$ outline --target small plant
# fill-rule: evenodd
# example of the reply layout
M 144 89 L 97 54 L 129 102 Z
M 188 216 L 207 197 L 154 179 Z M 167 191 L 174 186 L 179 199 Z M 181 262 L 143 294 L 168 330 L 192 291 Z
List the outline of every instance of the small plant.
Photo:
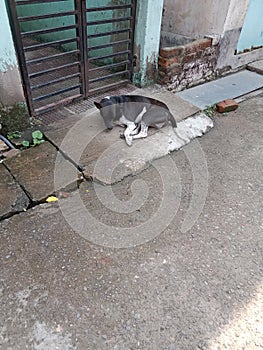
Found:
M 23 140 L 22 142 L 22 146 L 27 148 L 32 146 L 33 147 L 42 143 L 46 140 L 43 139 L 43 135 L 41 131 L 40 130 L 36 130 L 32 132 L 32 144 L 27 140 Z
M 8 132 L 7 134 L 7 138 L 10 140 L 15 139 L 19 139 L 21 136 L 21 132 L 17 131 L 12 131 L 14 132 Z
M 26 148 L 30 147 L 30 142 L 26 140 L 23 140 L 21 144 L 22 144 L 22 146 Z
M 212 117 L 215 113 L 217 109 L 216 104 L 214 104 L 210 106 L 206 106 L 205 110 L 204 108 L 204 112 L 208 117 Z

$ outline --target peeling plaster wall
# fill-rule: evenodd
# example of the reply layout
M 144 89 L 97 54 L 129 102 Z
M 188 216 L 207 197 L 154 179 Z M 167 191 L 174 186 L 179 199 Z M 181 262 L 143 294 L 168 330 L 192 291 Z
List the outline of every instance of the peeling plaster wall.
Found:
M 234 69 L 241 67 L 249 63 L 263 58 L 263 48 L 258 49 L 253 51 L 241 54 L 236 55 L 235 52 L 237 48 L 238 42 L 242 28 L 248 8 L 250 0 L 231 0 L 228 12 L 220 42 L 219 49 L 219 56 L 216 69 L 223 69 L 227 67 Z
M 222 34 L 229 6 L 231 0 L 200 0 L 196 1 L 190 0 L 164 0 L 164 7 L 162 29 L 165 32 L 170 32 L 186 36 L 197 39 L 200 39 L 207 35 L 212 35 L 217 36 Z
M 13 104 L 11 103 L 24 101 L 24 97 L 23 92 L 15 51 L 8 18 L 6 9 L 5 0 L 0 0 L 0 19 L 1 29 L 0 52 L 0 102 L 6 105 Z
M 160 44 L 161 25 L 163 5 L 163 0 L 138 0 L 137 3 L 136 24 L 135 37 L 135 55 L 137 56 L 136 65 L 134 68 L 134 75 L 133 79 L 134 83 L 140 86 L 144 86 L 154 82 L 157 76 L 158 62 L 158 56 Z
M 247 53 L 235 55 L 241 30 L 245 19 L 250 0 L 199 0 L 195 1 L 191 0 L 164 0 L 164 7 L 162 25 L 162 31 L 168 33 L 172 33 L 196 39 L 201 39 L 206 36 L 211 36 L 215 37 L 214 43 L 219 39 L 219 56 L 216 68 L 217 70 L 232 69 L 236 69 L 256 60 L 263 59 L 263 48 L 258 49 Z

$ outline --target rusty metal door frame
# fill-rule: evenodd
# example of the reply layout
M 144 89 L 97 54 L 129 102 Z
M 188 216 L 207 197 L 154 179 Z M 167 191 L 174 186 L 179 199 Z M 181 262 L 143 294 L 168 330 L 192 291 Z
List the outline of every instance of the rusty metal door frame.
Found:
M 40 4 L 61 3 L 66 0 L 9 0 L 8 8 L 23 84 L 26 101 L 31 115 L 35 116 L 62 105 L 68 104 L 74 100 L 88 97 L 93 94 L 131 81 L 133 70 L 133 48 L 136 8 L 136 0 L 129 0 L 126 4 L 91 7 L 87 6 L 86 0 L 74 0 L 74 8 L 69 11 L 63 11 L 46 14 L 40 14 L 33 16 L 18 16 L 17 7 Z M 62 18 L 67 16 L 74 18 L 74 24 L 49 28 L 21 31 L 21 24 L 53 18 Z M 60 32 L 73 29 L 76 33 L 74 37 L 53 40 L 48 42 L 42 42 L 31 40 L 40 35 Z M 95 26 L 103 25 L 109 23 L 125 23 L 129 25 L 125 28 L 102 32 L 90 33 L 89 29 Z M 92 14 L 102 11 L 123 11 L 127 11 L 128 15 L 112 18 L 92 20 Z M 123 32 L 128 36 L 121 40 L 114 40 L 95 46 L 90 44 L 89 40 L 107 36 L 116 37 Z M 77 46 L 73 50 L 62 52 L 52 50 L 59 46 L 72 43 Z M 115 49 L 110 54 L 94 56 L 93 52 L 111 47 Z M 103 61 L 105 59 L 112 59 L 112 63 L 104 65 L 95 65 L 99 60 Z M 118 51 L 118 46 L 127 45 L 126 50 Z M 39 51 L 44 52 L 44 56 L 33 56 Z M 57 90 L 52 87 L 62 83 L 62 87 Z M 120 58 L 120 61 L 113 61 Z

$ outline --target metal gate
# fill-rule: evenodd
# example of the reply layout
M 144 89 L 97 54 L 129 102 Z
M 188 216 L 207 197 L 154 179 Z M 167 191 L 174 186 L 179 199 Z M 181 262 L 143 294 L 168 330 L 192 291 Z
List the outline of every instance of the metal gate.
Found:
M 9 11 L 15 43 L 19 61 L 25 94 L 30 112 L 32 117 L 77 99 L 87 97 L 104 89 L 109 89 L 131 80 L 133 69 L 133 41 L 135 21 L 136 0 L 9 0 Z

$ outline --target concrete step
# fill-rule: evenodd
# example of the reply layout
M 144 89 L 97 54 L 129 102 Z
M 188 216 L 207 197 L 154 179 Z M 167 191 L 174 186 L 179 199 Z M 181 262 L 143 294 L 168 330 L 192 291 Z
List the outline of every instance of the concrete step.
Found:
M 188 102 L 194 105 L 203 110 L 207 107 L 224 100 L 229 99 L 234 99 L 238 97 L 242 96 L 263 87 L 263 75 L 258 74 L 254 72 L 248 70 L 244 70 L 210 82 L 185 90 L 178 93 L 176 95 Z
M 263 74 L 263 60 L 258 60 L 260 61 L 257 61 L 247 65 L 247 69 L 251 71 L 255 72 L 259 74 Z
M 148 96 L 162 101 L 166 103 L 177 120 L 178 128 L 178 135 L 176 135 L 170 126 L 159 130 L 152 129 L 146 139 L 134 140 L 132 147 L 128 147 L 124 140 L 120 139 L 120 135 L 124 129 L 118 126 L 114 127 L 112 131 L 106 133 L 104 123 L 96 107 L 76 116 L 75 123 L 70 122 L 66 122 L 64 126 L 58 125 L 45 132 L 45 136 L 65 154 L 76 163 L 84 167 L 84 174 L 88 177 L 92 177 L 96 180 L 105 184 L 111 184 L 120 181 L 125 177 L 139 172 L 146 167 L 154 160 L 164 156 L 175 150 L 179 149 L 196 137 L 200 136 L 213 126 L 213 121 L 203 114 L 198 116 L 199 108 L 171 93 L 162 89 L 153 90 L 151 88 L 135 90 L 132 94 L 138 94 Z

